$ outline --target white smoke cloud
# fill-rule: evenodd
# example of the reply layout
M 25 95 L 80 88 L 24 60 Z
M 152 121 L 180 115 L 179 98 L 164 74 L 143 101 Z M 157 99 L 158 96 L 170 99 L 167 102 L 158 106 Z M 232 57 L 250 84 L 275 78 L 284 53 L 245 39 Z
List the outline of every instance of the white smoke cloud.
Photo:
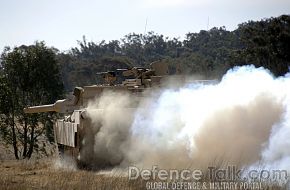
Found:
M 267 168 L 282 169 L 286 169 L 290 172 L 290 152 L 289 148 L 290 144 L 290 137 L 289 139 L 290 131 L 290 80 L 289 75 L 284 76 L 286 77 L 281 77 L 276 80 L 276 86 L 281 86 L 276 92 L 280 95 L 283 105 L 284 109 L 285 109 L 282 115 L 282 119 L 277 124 L 272 127 L 271 133 L 268 141 L 267 146 L 262 152 L 261 157 L 262 155 L 262 162 Z
M 96 164 L 127 166 L 133 164 L 142 167 L 150 167 L 155 164 L 162 168 L 177 168 L 200 167 L 219 161 L 242 166 L 254 166 L 261 162 L 273 168 L 290 169 L 290 137 L 290 80 L 289 75 L 284 77 L 276 78 L 266 69 L 249 66 L 235 68 L 228 71 L 218 84 L 187 84 L 180 88 L 171 88 L 149 93 L 144 97 L 135 96 L 128 94 L 107 92 L 100 98 L 90 104 L 87 110 L 93 126 L 89 137 L 85 138 L 86 144 L 94 144 L 89 148 L 83 151 L 83 159 L 88 160 Z M 91 152 L 87 158 L 86 152 Z

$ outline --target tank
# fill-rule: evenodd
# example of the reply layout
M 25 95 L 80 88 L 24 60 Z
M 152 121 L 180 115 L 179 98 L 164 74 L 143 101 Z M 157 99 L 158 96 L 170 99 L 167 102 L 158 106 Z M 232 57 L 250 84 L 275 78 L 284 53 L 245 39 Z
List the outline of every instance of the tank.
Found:
M 137 96 L 141 94 L 145 89 L 158 88 L 162 85 L 162 81 L 169 73 L 168 65 L 161 61 L 157 61 L 150 64 L 150 68 L 135 67 L 128 69 L 119 69 L 112 71 L 97 73 L 97 75 L 101 75 L 104 80 L 104 83 L 99 85 L 86 86 L 82 87 L 75 87 L 71 97 L 61 100 L 57 100 L 54 104 L 35 106 L 24 108 L 24 112 L 28 114 L 47 112 L 52 112 L 63 113 L 64 117 L 55 121 L 54 126 L 54 131 L 55 141 L 58 145 L 58 151 L 61 156 L 69 156 L 75 159 L 79 162 L 80 154 L 82 147 L 82 140 L 86 132 L 90 131 L 90 124 L 89 120 L 86 116 L 86 108 L 89 102 L 99 97 L 105 91 L 126 91 L 127 93 L 131 93 Z M 121 77 L 121 82 L 117 83 Z
M 24 112 L 28 114 L 46 112 L 52 112 L 63 113 L 64 117 L 55 121 L 54 126 L 54 132 L 55 142 L 58 146 L 58 152 L 61 157 L 68 156 L 76 160 L 80 167 L 86 166 L 86 162 L 80 158 L 82 158 L 81 153 L 84 146 L 91 146 L 88 144 L 83 143 L 84 136 L 91 133 L 91 123 L 86 113 L 86 109 L 90 101 L 94 100 L 102 95 L 103 91 L 125 92 L 133 94 L 135 96 L 140 96 L 140 98 L 144 98 L 143 92 L 161 88 L 169 77 L 169 71 L 167 63 L 161 61 L 157 61 L 150 64 L 150 68 L 135 67 L 128 69 L 119 69 L 112 71 L 98 73 L 104 80 L 104 84 L 80 87 L 75 87 L 71 97 L 61 100 L 56 101 L 55 104 L 35 106 L 24 108 Z M 185 78 L 176 71 L 178 77 L 174 77 L 174 80 L 178 80 L 178 83 L 184 83 Z M 199 81 L 203 83 L 207 81 Z

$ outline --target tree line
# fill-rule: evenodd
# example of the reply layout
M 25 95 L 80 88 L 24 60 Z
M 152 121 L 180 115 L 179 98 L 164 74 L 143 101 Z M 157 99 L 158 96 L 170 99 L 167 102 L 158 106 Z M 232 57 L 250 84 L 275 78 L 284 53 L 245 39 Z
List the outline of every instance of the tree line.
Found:
M 183 40 L 176 38 L 169 38 L 163 35 L 152 32 L 145 34 L 131 33 L 118 40 L 95 42 L 88 42 L 84 36 L 82 40 L 78 41 L 78 47 L 74 47 L 66 52 L 61 52 L 54 48 L 47 47 L 44 42 L 37 42 L 32 45 L 24 45 L 13 48 L 6 47 L 1 55 L 0 70 L 0 139 L 13 147 L 15 158 L 30 158 L 34 149 L 38 151 L 37 140 L 43 133 L 52 140 L 52 125 L 55 115 L 51 114 L 34 114 L 30 115 L 24 114 L 22 109 L 27 106 L 52 103 L 77 86 L 90 85 L 103 82 L 96 74 L 98 72 L 112 70 L 119 68 L 129 68 L 135 66 L 148 67 L 151 62 L 158 60 L 163 60 L 167 62 L 172 74 L 178 68 L 185 74 L 198 74 L 208 78 L 220 78 L 231 67 L 251 64 L 257 67 L 264 67 L 268 69 L 276 76 L 281 76 L 289 72 L 290 60 L 290 15 L 281 15 L 281 16 L 264 19 L 260 21 L 250 21 L 240 24 L 236 30 L 230 32 L 224 27 L 215 27 L 207 31 L 203 30 L 199 32 L 186 34 Z
M 185 35 L 185 39 L 181 40 L 177 38 L 169 38 L 163 35 L 152 32 L 145 34 L 140 34 L 132 33 L 125 36 L 120 40 L 105 41 L 97 42 L 87 42 L 85 35 L 82 40 L 78 41 L 79 46 L 72 48 L 69 52 L 58 54 L 58 60 L 61 65 L 64 84 L 66 90 L 70 90 L 75 86 L 93 84 L 100 82 L 95 73 L 101 71 L 112 70 L 116 68 L 126 68 L 134 66 L 146 67 L 152 62 L 158 60 L 166 60 L 169 64 L 172 71 L 179 65 L 184 74 L 197 74 L 202 75 L 207 78 L 219 78 L 230 68 L 234 66 L 252 64 L 258 67 L 262 66 L 270 70 L 274 75 L 278 76 L 283 75 L 288 72 L 289 61 L 289 15 L 283 15 L 279 17 L 264 19 L 260 21 L 251 21 L 238 25 L 237 29 L 233 31 L 229 31 L 224 27 L 215 27 L 207 31 L 203 30 L 197 33 L 189 33 Z

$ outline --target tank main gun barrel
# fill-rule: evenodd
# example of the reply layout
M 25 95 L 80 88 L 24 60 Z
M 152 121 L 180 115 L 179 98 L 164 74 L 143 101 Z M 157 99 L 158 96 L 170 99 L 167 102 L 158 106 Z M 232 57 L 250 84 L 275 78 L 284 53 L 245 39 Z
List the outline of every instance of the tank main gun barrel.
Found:
M 75 99 L 67 100 L 69 99 L 66 99 L 62 100 L 58 100 L 53 104 L 44 105 L 38 106 L 34 106 L 26 108 L 23 109 L 24 113 L 32 113 L 49 112 L 65 113 L 74 112 L 72 111 L 78 108 L 78 107 L 76 104 Z
M 46 105 L 34 106 L 26 108 L 23 109 L 24 113 L 32 113 L 49 112 L 68 113 L 72 112 L 77 109 L 79 109 L 80 104 L 80 100 L 83 92 L 83 88 L 79 87 L 75 87 L 73 94 L 73 97 L 72 97 L 68 99 L 58 100 L 53 104 Z
M 70 112 L 77 108 L 78 107 L 71 102 L 71 101 L 65 99 L 63 100 L 59 100 L 57 101 L 53 104 L 37 106 L 27 107 L 29 108 L 24 108 L 24 113 L 34 113 L 47 112 L 51 112 L 66 113 Z
M 34 106 L 26 108 L 24 108 L 24 113 L 32 113 L 49 112 L 56 112 L 63 113 L 67 111 L 65 110 L 68 110 L 69 103 L 68 101 L 64 99 L 65 100 L 59 100 L 57 101 L 53 104 L 46 105 Z
M 34 113 L 47 112 L 51 112 L 56 111 L 54 105 L 55 104 L 50 104 L 50 105 L 34 106 L 26 108 L 24 108 L 24 113 Z

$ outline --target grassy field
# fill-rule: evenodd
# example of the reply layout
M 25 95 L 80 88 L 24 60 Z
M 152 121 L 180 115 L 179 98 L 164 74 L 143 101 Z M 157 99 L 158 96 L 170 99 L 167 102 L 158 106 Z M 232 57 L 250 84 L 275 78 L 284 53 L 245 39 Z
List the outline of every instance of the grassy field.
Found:
M 100 190 L 107 189 L 130 189 L 134 190 L 141 189 L 146 189 L 146 181 L 138 180 L 129 181 L 127 177 L 122 176 L 121 174 L 115 171 L 102 172 L 79 170 L 73 168 L 57 167 L 57 159 L 43 159 L 39 160 L 22 161 L 8 160 L 0 160 L 0 190 L 36 189 L 80 189 L 84 190 L 91 189 L 96 189 Z M 269 185 L 263 185 L 263 189 L 288 189 L 285 187 L 281 187 Z M 185 188 L 178 188 L 181 189 L 187 189 Z
M 56 168 L 55 165 L 54 160 L 42 159 L 44 160 L 26 161 L 14 161 L 10 160 L 3 161 L 5 160 L 0 161 L 0 190 L 9 189 L 9 190 L 30 189 L 84 189 L 82 190 L 91 189 L 142 189 L 143 182 L 139 180 L 135 181 L 128 181 L 128 178 L 114 173 L 114 175 L 106 174 L 101 174 L 97 172 L 93 172 L 89 171 Z

